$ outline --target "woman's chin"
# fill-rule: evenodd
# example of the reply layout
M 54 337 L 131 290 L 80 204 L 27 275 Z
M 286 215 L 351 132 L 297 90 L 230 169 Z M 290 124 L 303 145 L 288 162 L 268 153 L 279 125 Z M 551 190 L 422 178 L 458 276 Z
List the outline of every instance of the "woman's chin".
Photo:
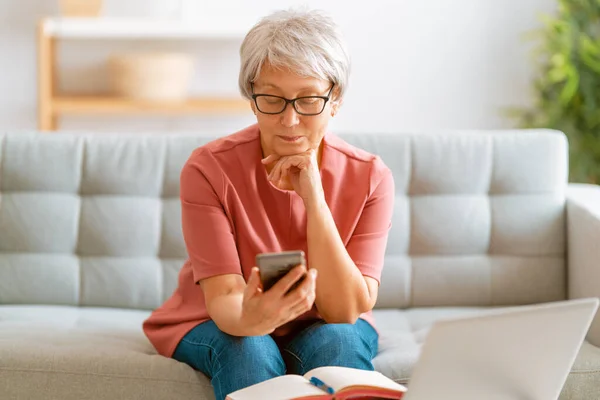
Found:
M 285 144 L 279 144 L 276 146 L 274 146 L 275 153 L 281 156 L 288 156 L 303 153 L 309 150 L 309 146 L 304 143 L 287 143 Z

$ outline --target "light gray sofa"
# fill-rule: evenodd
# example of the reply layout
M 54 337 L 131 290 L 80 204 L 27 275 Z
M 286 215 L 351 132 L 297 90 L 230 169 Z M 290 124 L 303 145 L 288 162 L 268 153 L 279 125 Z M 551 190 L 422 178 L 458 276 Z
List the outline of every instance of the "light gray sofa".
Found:
M 141 322 L 172 293 L 186 253 L 182 239 L 178 195 L 179 170 L 193 149 L 211 139 L 197 135 L 94 135 L 30 133 L 0 136 L 0 399 L 213 399 L 209 379 L 182 363 L 157 355 L 141 330 Z M 407 382 L 428 328 L 439 317 L 476 313 L 494 306 L 530 304 L 572 298 L 600 296 L 600 187 L 567 184 L 567 143 L 563 133 L 552 131 L 501 131 L 342 136 L 351 143 L 380 155 L 394 172 L 397 195 L 380 296 L 375 314 L 381 334 L 380 352 L 375 361 L 376 368 L 399 382 Z M 600 399 L 600 324 L 596 318 L 566 384 L 561 399 Z

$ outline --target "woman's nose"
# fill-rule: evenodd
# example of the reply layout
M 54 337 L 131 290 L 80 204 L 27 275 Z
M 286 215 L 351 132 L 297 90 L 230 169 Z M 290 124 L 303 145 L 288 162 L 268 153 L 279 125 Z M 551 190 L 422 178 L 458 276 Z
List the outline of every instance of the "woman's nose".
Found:
M 288 104 L 284 111 L 281 114 L 281 124 L 285 126 L 286 127 L 291 127 L 299 123 L 299 115 L 295 110 L 292 104 Z

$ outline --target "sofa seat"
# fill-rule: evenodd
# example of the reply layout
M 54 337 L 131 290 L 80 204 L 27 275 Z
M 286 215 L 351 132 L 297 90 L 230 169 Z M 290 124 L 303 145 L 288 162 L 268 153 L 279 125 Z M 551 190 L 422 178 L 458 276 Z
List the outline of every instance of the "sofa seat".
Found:
M 172 398 L 202 400 L 214 398 L 209 380 L 202 374 L 194 371 L 186 365 L 158 355 L 145 337 L 141 329 L 142 321 L 149 315 L 149 311 L 62 306 L 32 306 L 0 305 L 0 390 L 5 398 L 118 399 L 157 399 Z M 380 335 L 380 350 L 374 362 L 376 369 L 398 382 L 407 383 L 427 333 L 433 322 L 438 319 L 486 312 L 491 308 L 446 308 L 378 309 L 374 313 Z M 589 395 L 600 376 L 600 350 L 585 341 L 560 399 L 568 399 L 582 393 Z M 591 398 L 600 398 L 599 394 Z
M 206 377 L 182 363 L 158 355 L 141 330 L 142 321 L 149 315 L 148 311 L 107 308 L 91 308 L 64 306 L 33 306 L 1 305 L 0 310 L 0 391 L 2 399 L 112 399 L 214 399 L 210 382 Z

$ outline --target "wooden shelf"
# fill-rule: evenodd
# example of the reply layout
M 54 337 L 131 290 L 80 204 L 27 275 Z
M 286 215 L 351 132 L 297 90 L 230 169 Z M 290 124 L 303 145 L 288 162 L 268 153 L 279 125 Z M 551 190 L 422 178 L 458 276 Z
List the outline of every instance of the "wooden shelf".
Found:
M 211 25 L 172 20 L 162 20 L 119 18 L 64 18 L 47 18 L 43 20 L 43 33 L 48 36 L 58 38 L 91 39 L 118 38 L 145 39 L 223 39 L 228 40 L 233 39 L 241 41 L 251 26 L 232 19 L 229 24 L 224 24 L 220 21 L 216 21 Z
M 232 40 L 241 41 L 250 27 L 240 21 L 230 20 L 225 23 L 216 20 L 203 24 L 193 24 L 181 21 L 103 18 L 43 18 L 38 25 L 38 126 L 41 131 L 54 131 L 58 129 L 60 117 L 66 114 L 115 114 L 119 115 L 132 114 L 151 114 L 172 115 L 195 114 L 237 114 L 251 111 L 248 101 L 238 97 L 227 98 L 211 97 L 191 98 L 181 102 L 155 102 L 134 100 L 105 95 L 90 96 L 70 95 L 58 92 L 57 71 L 58 65 L 56 47 L 57 42 L 62 39 L 188 39 L 211 40 Z
M 60 96 L 53 99 L 53 113 L 58 114 L 145 114 L 149 113 L 158 114 L 188 114 L 211 113 L 241 113 L 250 111 L 249 101 L 239 98 L 193 98 L 180 102 L 156 102 L 135 100 L 108 96 Z

